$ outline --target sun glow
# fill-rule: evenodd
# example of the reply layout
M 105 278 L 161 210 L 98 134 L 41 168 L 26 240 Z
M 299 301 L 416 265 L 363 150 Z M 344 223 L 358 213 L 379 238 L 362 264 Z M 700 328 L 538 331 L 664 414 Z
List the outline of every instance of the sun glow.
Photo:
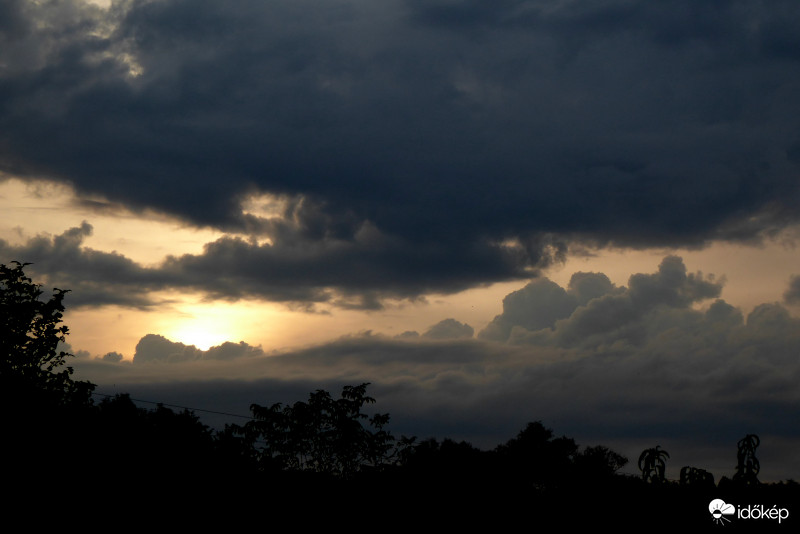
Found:
M 267 302 L 255 299 L 232 301 L 209 300 L 199 293 L 188 294 L 177 292 L 165 292 L 154 295 L 171 303 L 168 310 L 153 316 L 145 330 L 140 330 L 142 336 L 148 333 L 159 334 L 174 342 L 179 342 L 205 350 L 226 342 L 238 343 L 243 342 L 253 347 L 260 347 L 268 354 L 294 346 L 306 345 L 330 339 L 347 331 L 352 332 L 352 325 L 336 328 L 331 323 L 338 323 L 332 314 L 306 312 L 290 309 L 285 304 Z
M 244 341 L 254 345 L 254 318 L 259 316 L 261 312 L 255 313 L 246 305 L 221 302 L 205 302 L 201 300 L 187 299 L 184 303 L 176 305 L 175 312 L 161 318 L 156 331 L 170 340 L 194 346 L 202 350 L 207 350 L 212 347 L 220 345 L 225 342 L 235 342 Z
M 170 332 L 169 339 L 189 345 L 192 345 L 202 350 L 207 350 L 211 347 L 219 345 L 230 339 L 223 331 L 216 331 L 205 321 L 199 322 L 190 322 Z

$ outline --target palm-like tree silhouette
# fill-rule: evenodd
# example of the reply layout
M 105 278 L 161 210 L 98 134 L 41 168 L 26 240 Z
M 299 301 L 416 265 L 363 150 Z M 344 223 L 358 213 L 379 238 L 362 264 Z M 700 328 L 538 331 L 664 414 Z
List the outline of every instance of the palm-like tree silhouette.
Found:
M 642 473 L 642 477 L 646 482 L 655 483 L 665 482 L 665 470 L 666 458 L 669 458 L 667 451 L 661 449 L 659 445 L 654 448 L 650 448 L 643 451 L 640 456 L 638 462 L 638 466 Z
M 747 484 L 758 484 L 757 474 L 760 472 L 760 465 L 758 460 L 755 456 L 755 450 L 760 443 L 759 437 L 754 434 L 748 434 L 738 442 L 738 448 L 737 457 L 738 463 L 736 472 L 733 478 L 735 481 Z

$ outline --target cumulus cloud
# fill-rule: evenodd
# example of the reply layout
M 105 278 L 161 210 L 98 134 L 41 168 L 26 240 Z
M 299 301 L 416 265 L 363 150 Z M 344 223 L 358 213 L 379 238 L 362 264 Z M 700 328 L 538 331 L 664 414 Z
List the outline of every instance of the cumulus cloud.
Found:
M 788 304 L 795 305 L 800 303 L 800 276 L 794 275 L 791 279 L 788 287 L 784 294 L 784 301 Z
M 124 357 L 121 353 L 111 351 L 107 353 L 100 358 L 103 361 L 108 362 L 119 363 L 123 361 Z
M 439 339 L 453 339 L 472 338 L 475 330 L 467 324 L 455 320 L 451 318 L 443 320 L 429 328 L 422 336 L 422 338 L 434 340 Z
M 381 287 L 397 296 L 453 290 L 499 280 L 521 279 L 557 258 L 570 240 L 630 246 L 701 245 L 715 239 L 754 241 L 797 221 L 800 107 L 791 88 L 798 84 L 800 8 L 791 0 L 754 4 L 743 0 L 700 6 L 689 0 L 662 5 L 644 0 L 620 2 L 445 2 L 437 0 L 399 0 L 377 3 L 340 0 L 312 2 L 237 0 L 223 4 L 182 0 L 116 3 L 107 11 L 77 0 L 4 3 L 0 41 L 0 170 L 13 176 L 57 179 L 135 210 L 156 209 L 198 225 L 270 238 L 270 247 L 229 236 L 209 246 L 205 254 L 175 259 L 170 267 L 183 276 L 206 276 L 218 259 L 227 260 L 255 290 L 269 278 L 299 272 L 298 299 L 324 299 L 331 283 L 355 298 Z M 257 192 L 289 198 L 291 206 L 276 219 L 243 213 L 242 202 Z M 216 291 L 231 293 L 223 279 Z
M 616 288 L 603 273 L 574 273 L 567 290 L 547 279 L 539 279 L 504 298 L 503 311 L 478 336 L 484 339 L 566 347 L 578 346 L 593 347 L 624 342 L 636 344 L 652 335 L 652 329 L 667 329 L 684 313 L 691 313 L 690 305 L 721 295 L 722 284 L 712 276 L 705 277 L 700 273 L 688 273 L 681 257 L 670 256 L 663 259 L 656 274 L 632 274 L 627 288 Z
M 552 327 L 558 319 L 568 317 L 575 309 L 577 305 L 577 298 L 547 278 L 541 278 L 531 282 L 524 288 L 507 295 L 503 301 L 503 313 L 497 316 L 484 330 L 479 333 L 479 337 L 498 341 L 507 341 L 512 329 L 516 326 L 524 327 L 529 330 L 536 330 Z
M 137 343 L 133 360 L 133 364 L 162 363 L 175 363 L 190 362 L 202 360 L 233 360 L 239 358 L 264 356 L 263 350 L 259 347 L 253 347 L 243 342 L 236 343 L 226 342 L 220 345 L 211 347 L 205 351 L 199 349 L 195 346 L 172 341 L 160 335 L 154 334 L 147 334 Z

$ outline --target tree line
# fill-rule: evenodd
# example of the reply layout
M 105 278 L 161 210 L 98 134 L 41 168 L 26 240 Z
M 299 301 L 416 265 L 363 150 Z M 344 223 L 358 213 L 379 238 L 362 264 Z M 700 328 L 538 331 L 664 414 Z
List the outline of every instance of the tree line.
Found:
M 468 522 L 542 513 L 581 511 L 581 520 L 610 523 L 609 507 L 621 505 L 626 514 L 618 520 L 644 519 L 654 496 L 672 503 L 680 515 L 680 507 L 728 491 L 770 486 L 771 495 L 797 495 L 795 483 L 765 485 L 758 482 L 757 435 L 748 435 L 739 442 L 737 474 L 723 486 L 714 484 L 714 476 L 700 468 L 684 466 L 679 484 L 665 479 L 667 452 L 657 447 L 643 451 L 638 462 L 641 477 L 619 475 L 628 458 L 602 445 L 581 447 L 571 438 L 556 435 L 540 421 L 529 422 L 516 436 L 488 451 L 456 440 L 394 436 L 389 429 L 390 414 L 367 413 L 367 407 L 377 401 L 367 394 L 369 383 L 344 386 L 337 397 L 322 389 L 311 392 L 306 400 L 265 406 L 251 404 L 252 419 L 242 425 L 228 424 L 221 430 L 211 430 L 189 409 L 177 412 L 162 405 L 150 410 L 138 407 L 126 393 L 95 402 L 93 383 L 73 379 L 69 353 L 57 349 L 69 332 L 63 321 L 65 290 L 55 289 L 50 297 L 24 273 L 25 264 L 15 262 L 12 266 L 0 265 L 0 356 L 0 386 L 5 432 L 6 482 L 17 488 L 21 495 L 36 494 L 44 500 L 79 494 L 106 511 L 120 504 L 159 495 L 175 510 L 202 502 L 228 507 L 266 506 L 279 513 L 295 510 L 332 515 L 355 510 L 361 516 L 384 515 L 406 509 L 398 518 L 417 517 L 420 513 L 451 514 Z M 499 518 L 487 510 L 504 510 Z

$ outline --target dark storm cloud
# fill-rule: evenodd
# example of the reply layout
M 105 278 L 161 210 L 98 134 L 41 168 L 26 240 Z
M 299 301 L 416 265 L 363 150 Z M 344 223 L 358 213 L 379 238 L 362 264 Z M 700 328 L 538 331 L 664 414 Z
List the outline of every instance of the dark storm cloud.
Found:
M 65 0 L 45 3 L 5 2 L 0 42 L 0 169 L 16 176 L 56 178 L 134 209 L 155 208 L 201 225 L 270 235 L 275 249 L 235 240 L 215 242 L 205 256 L 176 259 L 173 269 L 204 277 L 215 259 L 238 256 L 253 264 L 235 264 L 242 277 L 263 270 L 265 280 L 299 264 L 281 258 L 300 255 L 307 266 L 295 285 L 302 298 L 319 299 L 322 287 L 365 296 L 360 307 L 377 307 L 382 283 L 395 295 L 412 295 L 435 289 L 450 291 L 484 282 L 525 277 L 554 259 L 570 240 L 634 246 L 701 245 L 713 239 L 755 240 L 797 221 L 800 102 L 795 96 L 800 79 L 800 9 L 794 1 L 753 2 L 631 1 L 576 2 L 505 0 L 499 2 L 422 0 L 375 2 L 348 0 L 294 2 L 165 0 L 117 2 L 107 11 Z M 306 201 L 316 215 L 300 213 L 307 234 L 280 237 L 275 224 L 241 212 L 241 199 L 258 191 Z M 342 267 L 346 259 L 365 273 L 363 287 Z M 381 237 L 375 249 L 359 241 L 365 227 Z M 254 291 L 264 281 L 247 281 Z
M 189 286 L 200 288 L 219 298 L 238 298 L 260 295 L 274 297 L 285 293 L 283 300 L 327 301 L 333 299 L 331 288 L 343 296 L 361 295 L 356 299 L 336 299 L 334 303 L 344 307 L 376 308 L 381 306 L 377 296 L 400 297 L 414 297 L 430 292 L 454 292 L 481 283 L 487 275 L 495 279 L 523 276 L 529 255 L 523 251 L 479 240 L 473 243 L 465 243 L 459 239 L 437 243 L 420 242 L 383 234 L 372 225 L 366 224 L 347 237 L 325 235 L 317 238 L 295 232 L 274 233 L 274 242 L 260 244 L 238 237 L 224 237 L 206 245 L 203 253 L 168 258 L 161 268 L 164 274 Z M 553 254 L 548 251 L 540 254 L 539 263 L 553 262 Z
M 45 286 L 69 289 L 68 305 L 72 307 L 118 305 L 146 309 L 163 302 L 151 292 L 172 289 L 196 291 L 213 298 L 229 300 L 260 299 L 296 304 L 312 309 L 316 303 L 329 303 L 340 308 L 357 309 L 381 309 L 383 298 L 414 298 L 432 291 L 458 291 L 479 283 L 488 272 L 500 278 L 515 275 L 524 255 L 508 248 L 496 255 L 480 247 L 460 248 L 447 244 L 426 247 L 387 238 L 368 226 L 361 229 L 352 241 L 329 236 L 318 240 L 282 230 L 276 234 L 276 242 L 260 244 L 240 237 L 224 237 L 206 245 L 202 254 L 187 254 L 179 257 L 169 256 L 159 265 L 143 266 L 118 253 L 98 251 L 85 246 L 84 241 L 94 230 L 88 222 L 57 235 L 37 235 L 18 245 L 0 239 L 0 255 L 6 264 L 15 261 L 31 263 L 25 270 Z
M 24 244 L 16 246 L 0 238 L 0 257 L 4 258 L 3 264 L 17 261 L 32 264 L 25 269 L 29 275 L 48 289 L 55 286 L 70 291 L 66 301 L 69 308 L 90 305 L 115 304 L 132 307 L 145 308 L 155 303 L 147 294 L 148 290 L 164 289 L 164 280 L 158 280 L 146 269 L 120 254 L 96 251 L 82 246 L 84 239 L 92 233 L 92 226 L 85 222 L 79 227 L 74 227 L 57 236 L 41 235 L 28 239 Z

